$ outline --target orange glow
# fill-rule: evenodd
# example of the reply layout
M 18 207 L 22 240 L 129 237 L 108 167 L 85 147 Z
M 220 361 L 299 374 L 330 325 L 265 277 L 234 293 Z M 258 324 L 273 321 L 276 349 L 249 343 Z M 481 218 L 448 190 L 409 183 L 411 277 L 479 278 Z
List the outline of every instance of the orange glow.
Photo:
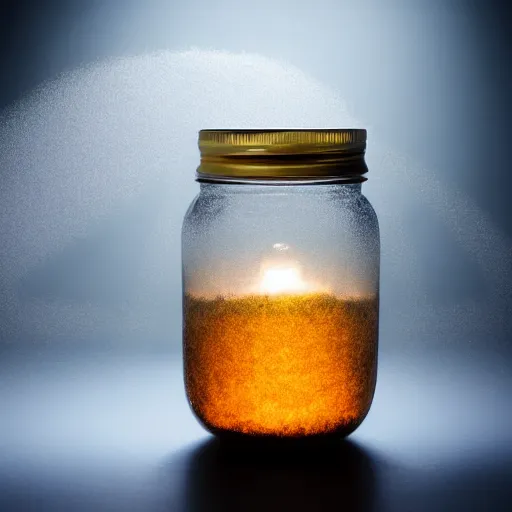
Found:
M 371 403 L 375 384 L 377 332 L 377 300 L 373 298 L 359 299 L 341 299 L 329 294 L 279 294 L 286 291 L 297 292 L 302 285 L 300 273 L 284 268 L 280 274 L 263 275 L 261 286 L 270 294 L 233 298 L 203 299 L 185 296 L 185 375 L 188 398 L 197 415 L 213 431 L 294 437 L 330 433 L 348 434 L 362 421 Z

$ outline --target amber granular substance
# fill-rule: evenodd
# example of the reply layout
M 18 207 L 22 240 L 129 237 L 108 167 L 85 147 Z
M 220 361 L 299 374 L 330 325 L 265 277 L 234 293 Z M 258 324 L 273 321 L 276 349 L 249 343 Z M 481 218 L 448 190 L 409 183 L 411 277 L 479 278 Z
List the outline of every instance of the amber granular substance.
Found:
M 371 404 L 375 386 L 377 349 L 378 303 L 376 298 L 343 299 L 327 294 L 282 296 L 255 296 L 207 299 L 186 296 L 184 311 L 184 353 L 186 390 L 193 410 L 206 427 L 217 433 L 226 432 L 279 437 L 298 437 L 337 433 L 343 435 L 350 433 L 364 418 Z

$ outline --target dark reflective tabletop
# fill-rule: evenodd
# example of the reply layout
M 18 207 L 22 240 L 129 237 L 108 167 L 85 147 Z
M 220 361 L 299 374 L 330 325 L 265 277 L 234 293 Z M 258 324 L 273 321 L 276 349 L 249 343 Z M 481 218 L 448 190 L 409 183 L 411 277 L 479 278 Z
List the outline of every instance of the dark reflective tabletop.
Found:
M 283 448 L 222 444 L 201 429 L 190 412 L 184 396 L 180 358 L 167 353 L 122 355 L 92 350 L 86 352 L 41 348 L 26 351 L 6 351 L 2 356 L 0 379 L 0 511 L 123 511 L 296 510 L 398 511 L 415 510 L 509 510 L 512 496 L 512 435 L 511 380 L 505 359 L 466 353 L 463 357 L 455 351 L 438 354 L 419 353 L 381 354 L 378 387 L 372 410 L 362 426 L 347 440 L 320 445 Z

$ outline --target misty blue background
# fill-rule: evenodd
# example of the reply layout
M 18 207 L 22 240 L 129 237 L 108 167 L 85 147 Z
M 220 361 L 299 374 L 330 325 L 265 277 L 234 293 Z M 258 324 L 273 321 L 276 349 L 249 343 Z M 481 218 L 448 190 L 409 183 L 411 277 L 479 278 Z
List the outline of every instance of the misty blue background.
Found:
M 382 347 L 460 343 L 500 351 L 507 348 L 510 330 L 511 219 L 507 186 L 510 182 L 506 152 L 509 70 L 510 47 L 500 6 L 474 2 L 316 2 L 262 2 L 247 5 L 236 2 L 78 2 L 21 3 L 2 8 L 2 54 L 5 72 L 0 78 L 0 162 L 2 185 L 0 269 L 2 309 L 1 338 L 4 343 L 63 343 L 180 348 L 179 231 L 185 208 L 198 189 L 192 178 L 198 159 L 195 140 L 197 130 L 204 127 L 327 126 L 363 126 L 369 129 L 368 158 L 370 179 L 363 189 L 378 211 L 383 236 L 382 315 Z

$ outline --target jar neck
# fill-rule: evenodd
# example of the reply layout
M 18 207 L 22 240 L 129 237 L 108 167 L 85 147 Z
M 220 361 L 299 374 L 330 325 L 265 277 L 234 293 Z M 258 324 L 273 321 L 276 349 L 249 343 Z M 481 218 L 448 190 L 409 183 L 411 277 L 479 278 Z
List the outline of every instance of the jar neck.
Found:
M 345 186 L 357 184 L 360 185 L 365 182 L 368 178 L 362 177 L 353 180 L 349 179 L 342 179 L 338 177 L 323 177 L 303 179 L 293 179 L 289 178 L 281 179 L 260 179 L 237 177 L 216 177 L 210 176 L 206 178 L 198 175 L 195 180 L 201 184 L 236 185 L 244 185 L 248 186 L 252 185 L 261 186 L 300 186 L 333 185 L 341 185 Z
M 258 193 L 268 194 L 285 192 L 288 194 L 296 193 L 300 194 L 307 193 L 327 193 L 331 194 L 335 193 L 346 194 L 361 194 L 362 183 L 349 183 L 335 182 L 323 180 L 313 181 L 309 180 L 305 182 L 277 181 L 260 181 L 249 180 L 245 183 L 235 182 L 227 182 L 220 180 L 199 180 L 201 192 L 217 194 Z

